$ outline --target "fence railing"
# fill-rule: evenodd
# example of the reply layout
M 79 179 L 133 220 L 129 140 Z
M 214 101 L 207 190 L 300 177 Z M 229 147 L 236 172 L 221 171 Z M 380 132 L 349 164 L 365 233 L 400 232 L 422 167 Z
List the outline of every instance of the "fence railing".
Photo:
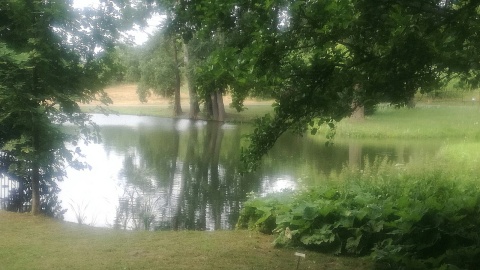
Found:
M 8 202 L 10 199 L 11 191 L 18 188 L 18 182 L 10 179 L 4 175 L 0 173 L 0 209 L 6 209 L 7 207 Z

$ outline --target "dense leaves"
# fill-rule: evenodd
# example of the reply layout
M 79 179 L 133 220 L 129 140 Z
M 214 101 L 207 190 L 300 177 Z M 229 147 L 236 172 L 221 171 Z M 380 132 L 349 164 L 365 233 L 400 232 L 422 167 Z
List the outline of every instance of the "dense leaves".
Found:
M 276 233 L 276 245 L 300 245 L 312 249 L 345 254 L 362 255 L 371 254 L 380 269 L 437 269 L 441 267 L 455 266 L 464 269 L 472 269 L 480 263 L 480 238 L 478 233 L 480 208 L 480 193 L 476 183 L 477 178 L 463 174 L 454 174 L 444 169 L 418 169 L 395 167 L 383 161 L 378 160 L 373 164 L 368 166 L 362 171 L 345 169 L 338 179 L 333 179 L 316 188 L 295 193 L 288 193 L 262 198 L 253 198 L 246 203 L 238 224 L 238 227 L 256 229 L 268 233 Z
M 371 106 L 384 100 L 399 105 L 407 104 L 417 91 L 428 92 L 441 86 L 456 76 L 468 87 L 478 86 L 478 55 L 479 31 L 478 1 L 470 0 L 446 1 L 441 0 L 389 1 L 382 0 L 370 1 L 313 1 L 291 0 L 253 1 L 246 0 L 214 1 L 177 1 L 168 27 L 182 34 L 186 40 L 195 37 L 211 41 L 223 35 L 222 44 L 212 54 L 210 69 L 200 70 L 200 77 L 214 78 L 220 74 L 229 74 L 222 78 L 222 83 L 229 85 L 234 97 L 239 99 L 233 102 L 239 109 L 243 99 L 254 92 L 272 96 L 276 99 L 274 115 L 258 122 L 258 130 L 252 136 L 252 145 L 243 154 L 251 166 L 267 151 L 280 135 L 289 128 L 303 133 L 311 121 L 316 120 L 309 128 L 318 128 L 317 123 L 323 124 L 349 116 L 357 106 Z M 215 58 L 227 51 L 229 57 Z
M 113 2 L 107 2 L 102 5 L 102 9 L 86 11 L 82 16 L 71 8 L 71 2 L 59 1 L 0 1 L 0 152 L 12 162 L 0 168 L 2 174 L 7 174 L 21 183 L 20 197 L 26 196 L 25 203 L 32 199 L 32 213 L 49 212 L 44 206 L 48 205 L 48 194 L 53 195 L 57 189 L 54 182 L 63 178 L 65 173 L 63 169 L 67 163 L 77 168 L 82 168 L 85 164 L 80 163 L 81 153 L 78 148 L 71 150 L 66 148 L 65 142 L 71 142 L 74 147 L 79 139 L 90 141 L 97 139 L 97 135 L 87 115 L 81 113 L 78 103 L 91 101 L 99 97 L 104 103 L 108 101 L 101 89 L 108 82 L 112 70 L 108 68 L 112 61 L 109 53 L 117 32 L 112 23 Z M 61 128 L 65 123 L 75 124 L 77 133 L 67 133 Z
M 143 51 L 140 62 L 140 78 L 137 92 L 141 101 L 145 102 L 152 91 L 156 94 L 165 97 L 170 97 L 174 95 L 176 84 L 176 73 L 180 67 L 178 65 L 178 60 L 174 59 L 174 42 L 178 42 L 173 38 L 169 38 L 159 32 L 154 38 L 149 41 Z

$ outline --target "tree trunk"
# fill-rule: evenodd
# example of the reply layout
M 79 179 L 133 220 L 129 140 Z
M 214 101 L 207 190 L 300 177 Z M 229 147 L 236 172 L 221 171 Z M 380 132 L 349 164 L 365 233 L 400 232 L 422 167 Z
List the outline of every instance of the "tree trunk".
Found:
M 40 170 L 38 153 L 40 144 L 39 139 L 38 131 L 35 127 L 34 132 L 33 139 L 33 143 L 35 154 L 35 156 L 32 165 L 32 170 L 31 181 L 32 193 L 31 212 L 34 216 L 40 214 L 41 210 L 40 203 Z
M 186 73 L 187 85 L 188 85 L 189 97 L 190 106 L 189 117 L 192 119 L 197 119 L 199 111 L 200 111 L 197 94 L 195 90 L 195 84 L 193 76 L 192 66 L 191 65 L 188 45 L 184 42 L 183 41 L 184 61 Z
M 359 104 L 355 101 L 353 101 L 352 105 L 351 105 L 354 110 L 352 113 L 351 118 L 358 121 L 359 120 L 364 120 L 365 116 L 365 110 L 364 106 Z M 361 87 L 359 84 L 355 84 L 354 87 L 354 91 L 358 93 L 359 92 L 361 91 Z
M 355 108 L 351 116 L 352 119 L 359 120 L 363 120 L 365 117 L 365 111 L 364 106 L 359 106 L 355 104 L 353 105 L 351 105 Z
M 218 112 L 218 117 L 217 121 L 222 122 L 226 121 L 225 120 L 225 114 L 226 116 L 225 109 L 223 99 L 223 95 L 221 91 L 216 91 L 216 96 Z
M 410 97 L 406 105 L 408 109 L 409 108 L 415 108 L 416 105 L 414 96 Z
M 31 208 L 31 212 L 34 216 L 40 214 L 41 207 L 40 206 L 40 153 L 40 131 L 36 117 L 32 117 L 32 132 L 33 132 L 32 136 L 34 153 L 32 162 L 31 181 L 32 195 Z M 33 92 L 38 91 L 38 80 L 37 67 L 34 67 L 32 77 L 32 88 Z
M 40 177 L 38 163 L 34 161 L 34 165 L 32 169 L 32 195 L 31 212 L 34 216 L 40 214 L 41 210 L 40 203 L 40 198 L 39 179 Z
M 207 94 L 204 99 L 205 99 L 204 106 L 204 111 L 207 115 L 209 117 L 213 117 L 213 113 L 212 104 L 211 96 L 208 94 Z
M 210 94 L 213 119 L 213 120 L 221 122 L 225 122 L 225 111 L 222 92 L 220 90 L 216 90 L 218 91 L 215 91 Z
M 217 98 L 216 91 L 211 93 L 210 94 L 211 102 L 212 112 L 213 120 L 217 121 L 219 113 L 218 110 Z
M 180 95 L 181 80 L 180 75 L 179 65 L 178 56 L 178 50 L 175 39 L 173 39 L 174 56 L 175 64 L 175 77 L 176 83 L 175 83 L 174 104 L 174 116 L 178 116 L 182 114 L 181 102 Z

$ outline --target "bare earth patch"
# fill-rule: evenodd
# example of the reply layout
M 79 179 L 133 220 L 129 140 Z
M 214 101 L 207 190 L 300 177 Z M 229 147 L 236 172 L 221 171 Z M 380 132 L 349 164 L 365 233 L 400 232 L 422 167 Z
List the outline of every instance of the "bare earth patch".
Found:
M 153 95 L 149 97 L 147 103 L 141 103 L 136 92 L 137 88 L 137 84 L 127 84 L 125 85 L 118 85 L 109 87 L 105 89 L 105 91 L 113 101 L 113 105 L 118 106 L 127 106 L 150 105 L 169 105 L 169 99 L 163 98 L 159 96 Z
M 105 89 L 105 91 L 113 101 L 113 106 L 124 106 L 155 105 L 168 105 L 172 103 L 171 99 L 162 97 L 154 94 L 147 98 L 147 102 L 145 103 L 140 102 L 136 91 L 138 86 L 135 84 L 125 84 L 119 85 L 111 86 Z M 271 100 L 263 101 L 265 100 L 246 99 L 244 105 L 268 105 L 273 104 Z M 187 91 L 182 91 L 181 96 L 181 101 L 182 105 L 186 110 L 189 103 L 189 97 Z M 230 95 L 224 95 L 224 103 L 228 106 L 232 100 Z

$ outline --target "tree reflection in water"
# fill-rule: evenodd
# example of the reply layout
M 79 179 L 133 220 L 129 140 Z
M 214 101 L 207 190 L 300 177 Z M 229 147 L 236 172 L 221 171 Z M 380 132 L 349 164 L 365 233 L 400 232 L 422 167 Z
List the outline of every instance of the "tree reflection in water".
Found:
M 93 215 L 97 215 L 95 226 L 110 226 L 125 229 L 168 230 L 174 229 L 209 230 L 234 228 L 242 205 L 250 192 L 261 194 L 279 191 L 283 188 L 322 185 L 322 176 L 337 173 L 346 165 L 361 169 L 367 156 L 370 162 L 378 155 L 387 155 L 392 162 L 408 162 L 416 155 L 425 156 L 426 152 L 435 153 L 440 143 L 388 141 L 336 141 L 333 147 L 325 147 L 323 141 L 309 136 L 297 137 L 290 134 L 283 134 L 268 155 L 264 157 L 258 171 L 248 174 L 241 174 L 240 154 L 242 146 L 246 141 L 241 138 L 252 131 L 250 125 L 233 125 L 210 122 L 127 116 L 95 116 L 94 120 L 100 125 L 103 139 L 102 145 L 88 145 L 87 162 L 91 162 L 93 169 L 87 174 L 72 172 L 72 178 L 62 184 L 62 200 L 77 203 L 85 201 L 91 206 L 95 206 Z
M 172 229 L 206 230 L 227 229 L 233 228 L 240 211 L 240 202 L 244 200 L 248 191 L 257 190 L 248 179 L 241 175 L 238 168 L 239 160 L 241 134 L 239 129 L 232 129 L 228 132 L 235 132 L 229 141 L 224 141 L 224 130 L 229 126 L 216 123 L 208 123 L 204 125 L 198 125 L 194 122 L 184 123 L 168 130 L 150 129 L 143 129 L 139 134 L 138 144 L 133 148 L 129 148 L 129 153 L 125 156 L 120 176 L 126 183 L 124 193 L 120 200 L 114 227 L 118 228 L 155 230 Z M 108 131 L 104 130 L 106 141 L 108 141 Z

